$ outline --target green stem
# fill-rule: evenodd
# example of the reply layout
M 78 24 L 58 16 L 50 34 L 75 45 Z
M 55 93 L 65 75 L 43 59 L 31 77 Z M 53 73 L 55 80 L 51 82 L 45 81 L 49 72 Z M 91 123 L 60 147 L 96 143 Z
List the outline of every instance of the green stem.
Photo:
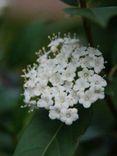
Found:
M 90 22 L 87 18 L 83 17 L 82 20 L 83 20 L 83 24 L 85 31 L 86 36 L 88 41 L 90 45 L 90 46 L 94 46 L 93 39 L 92 35 Z M 85 0 L 78 0 L 79 4 L 80 2 L 80 7 L 83 8 L 87 8 L 87 5 Z
M 88 41 L 91 46 L 95 46 L 94 45 L 92 34 L 90 22 L 87 18 L 83 17 L 82 20 L 83 18 L 83 24 L 86 36 Z M 112 99 L 113 98 L 109 95 L 106 95 L 105 99 L 107 103 L 108 107 L 116 121 L 117 121 L 117 110 L 114 105 Z M 83 8 L 87 8 L 86 0 L 78 0 L 78 3 L 80 3 L 80 7 Z
M 113 76 L 117 73 L 117 63 L 116 65 L 112 67 L 108 75 L 110 81 L 112 81 Z
M 113 115 L 113 116 L 116 120 L 117 123 L 117 109 L 113 103 L 111 96 L 107 95 L 106 94 L 106 98 L 105 98 L 108 106 L 110 110 Z M 113 67 L 112 68 L 109 73 L 108 76 L 108 83 L 112 83 L 113 77 L 116 73 L 117 71 L 117 65 L 116 65 Z
M 117 110 L 114 104 L 113 103 L 111 96 L 107 95 L 106 95 L 105 99 L 107 103 L 109 109 L 111 113 L 116 121 L 117 123 Z

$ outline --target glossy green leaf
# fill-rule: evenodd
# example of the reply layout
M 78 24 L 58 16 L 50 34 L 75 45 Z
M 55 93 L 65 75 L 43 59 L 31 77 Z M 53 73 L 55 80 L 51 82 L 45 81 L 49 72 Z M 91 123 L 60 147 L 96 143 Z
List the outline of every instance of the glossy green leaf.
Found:
M 84 132 L 88 126 L 91 118 L 92 116 L 92 110 L 90 109 L 83 109 L 83 107 L 80 111 L 79 109 L 80 119 L 75 122 L 70 126 L 66 126 L 60 122 L 58 121 L 54 121 L 50 120 L 47 114 L 47 111 L 42 110 L 38 110 L 40 111 L 36 113 L 31 122 L 25 130 L 18 145 L 14 154 L 14 156 L 60 156 L 73 156 L 75 151 L 78 146 L 79 142 L 79 138 Z
M 78 0 L 60 0 L 67 4 L 74 6 L 77 6 L 78 4 Z
M 97 23 L 104 27 L 106 26 L 110 18 L 117 15 L 117 7 L 115 6 L 111 6 L 113 7 L 108 7 L 92 8 L 83 8 L 85 9 L 77 8 L 69 8 L 65 9 L 65 12 L 69 13 L 71 15 L 76 15 L 85 17 L 91 20 L 92 21 Z

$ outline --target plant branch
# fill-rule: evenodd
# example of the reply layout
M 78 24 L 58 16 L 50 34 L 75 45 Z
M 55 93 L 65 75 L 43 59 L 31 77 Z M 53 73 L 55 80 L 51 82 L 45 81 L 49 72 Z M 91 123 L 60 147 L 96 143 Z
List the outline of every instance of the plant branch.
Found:
M 90 22 L 87 18 L 83 17 L 82 20 L 83 20 L 83 24 L 85 31 L 86 36 L 90 45 L 90 46 L 94 46 L 92 35 Z M 83 8 L 87 8 L 87 5 L 85 0 L 78 0 L 79 4 L 80 2 L 80 7 Z
M 110 81 L 111 81 L 114 75 L 116 74 L 117 70 L 117 64 L 113 67 L 112 68 L 110 71 L 108 76 Z
M 92 35 L 90 22 L 87 18 L 83 17 L 82 20 L 83 18 L 83 24 L 85 31 L 86 36 L 88 41 L 91 46 L 94 46 L 93 38 Z M 117 110 L 113 103 L 112 98 L 110 95 L 106 95 L 105 99 L 110 110 L 112 114 L 116 121 L 117 121 Z M 86 0 L 78 0 L 78 3 L 80 3 L 80 7 L 83 8 L 87 8 Z M 113 75 L 114 72 L 115 74 L 116 68 L 115 68 L 109 73 L 109 77 L 113 78 L 112 77 Z M 110 84 L 110 81 L 109 82 Z
M 113 103 L 111 96 L 107 95 L 106 95 L 105 99 L 109 108 L 109 109 L 111 112 L 115 120 L 117 121 L 117 110 L 114 104 Z
M 105 98 L 108 106 L 110 110 L 113 115 L 113 116 L 117 122 L 117 109 L 113 103 L 112 98 L 111 96 L 107 95 L 106 94 L 106 98 Z M 116 65 L 113 67 L 112 68 L 109 73 L 108 76 L 108 80 L 109 78 L 108 83 L 111 83 L 112 79 L 115 74 L 117 70 L 117 65 Z

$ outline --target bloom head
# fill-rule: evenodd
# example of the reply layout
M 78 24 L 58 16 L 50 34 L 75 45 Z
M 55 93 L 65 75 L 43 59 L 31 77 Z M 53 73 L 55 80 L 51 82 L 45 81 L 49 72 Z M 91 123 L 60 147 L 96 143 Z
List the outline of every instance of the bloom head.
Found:
M 79 43 L 79 39 L 76 38 L 76 36 L 72 37 L 71 38 L 69 34 L 62 37 L 54 35 L 51 39 L 51 41 L 48 46 L 47 52 L 44 47 L 38 54 L 37 63 L 32 66 L 34 67 L 28 67 L 23 76 L 25 78 L 24 89 L 24 100 L 27 106 L 28 106 L 32 109 L 39 108 L 43 108 L 47 109 L 49 113 L 49 117 L 52 119 L 57 119 L 63 122 L 68 125 L 70 125 L 79 118 L 78 113 L 78 105 L 81 104 L 85 108 L 89 108 L 93 103 L 99 99 L 104 99 L 104 89 L 107 84 L 101 75 L 101 71 L 105 68 L 104 63 L 104 59 L 101 52 L 99 50 L 92 47 L 87 47 L 83 46 Z

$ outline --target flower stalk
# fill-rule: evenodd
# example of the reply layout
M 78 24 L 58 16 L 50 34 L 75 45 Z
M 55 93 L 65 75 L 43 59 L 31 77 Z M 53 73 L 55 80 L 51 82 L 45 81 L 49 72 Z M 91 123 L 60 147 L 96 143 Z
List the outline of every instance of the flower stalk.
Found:
M 88 41 L 90 45 L 90 46 L 94 46 L 94 44 L 92 34 L 90 22 L 87 18 L 83 17 L 82 20 L 83 20 L 83 24 L 86 36 Z M 106 97 L 105 97 L 108 107 L 110 110 L 112 114 L 116 121 L 117 121 L 117 110 L 113 103 L 112 98 L 110 95 L 106 95 Z M 78 2 L 80 3 L 80 7 L 83 8 L 87 8 L 86 0 L 79 0 Z M 113 71 L 111 74 L 111 78 L 112 76 Z M 109 76 L 110 78 L 110 74 L 109 72 Z M 110 84 L 110 81 L 109 82 Z
M 87 18 L 83 17 L 82 19 L 83 21 L 83 25 L 85 30 L 86 36 L 90 45 L 90 46 L 94 46 L 93 38 L 92 35 L 90 22 Z M 87 5 L 85 0 L 79 0 L 80 4 L 80 7 L 83 8 L 87 8 Z

